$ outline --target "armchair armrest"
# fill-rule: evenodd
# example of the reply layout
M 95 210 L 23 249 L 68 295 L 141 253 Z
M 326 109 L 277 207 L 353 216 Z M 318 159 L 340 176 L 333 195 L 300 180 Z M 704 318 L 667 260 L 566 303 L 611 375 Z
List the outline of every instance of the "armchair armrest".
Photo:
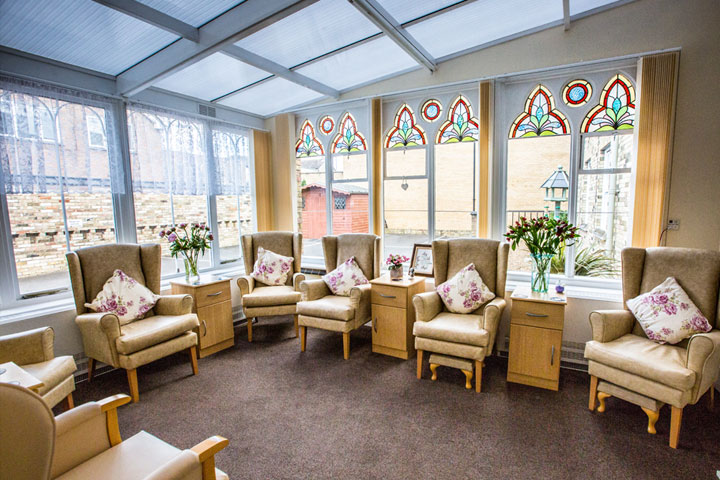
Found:
M 717 380 L 720 369 L 720 330 L 714 329 L 707 333 L 696 334 L 690 337 L 687 347 L 686 362 L 686 368 L 693 370 L 696 374 L 696 381 L 693 390 L 693 402 L 706 391 L 708 386 L 712 388 L 713 383 Z
M 3 336 L 0 337 L 0 364 L 11 361 L 19 365 L 23 365 L 48 361 L 54 358 L 53 344 L 54 340 L 54 332 L 52 328 L 48 327 L 43 327 L 35 329 Z
M 415 295 L 412 300 L 416 313 L 416 321 L 426 322 L 431 320 L 442 311 L 442 301 L 438 293 L 432 290 L 431 292 L 426 292 Z
M 350 295 L 351 303 L 355 308 L 355 318 L 362 320 L 371 318 L 371 285 L 369 284 L 359 285 L 351 288 Z
M 592 331 L 592 339 L 602 343 L 609 342 L 631 332 L 635 321 L 635 318 L 629 310 L 599 310 L 591 312 L 589 319 Z
M 254 286 L 254 278 L 248 275 L 244 275 L 237 278 L 236 282 L 242 296 L 253 292 Z
M 198 458 L 202 465 L 202 480 L 215 480 L 215 466 L 214 455 L 227 446 L 229 442 L 226 438 L 219 436 L 213 436 L 194 446 L 191 451 L 198 455 Z
M 495 341 L 499 324 L 507 304 L 507 301 L 502 297 L 496 297 L 486 304 L 483 310 L 483 328 L 488 332 L 490 336 L 488 344 L 488 355 L 491 354 L 495 346 Z
M 294 289 L 296 292 L 300 292 L 300 286 L 302 282 L 306 280 L 306 277 L 304 273 L 295 273 L 293 276 L 293 285 Z
M 305 280 L 300 285 L 300 290 L 302 294 L 302 301 L 308 301 L 315 300 L 332 294 L 328 287 L 322 279 L 315 279 L 313 280 Z
M 154 307 L 156 315 L 182 315 L 192 313 L 193 303 L 193 297 L 188 294 L 178 294 L 176 295 L 164 295 L 160 297 Z

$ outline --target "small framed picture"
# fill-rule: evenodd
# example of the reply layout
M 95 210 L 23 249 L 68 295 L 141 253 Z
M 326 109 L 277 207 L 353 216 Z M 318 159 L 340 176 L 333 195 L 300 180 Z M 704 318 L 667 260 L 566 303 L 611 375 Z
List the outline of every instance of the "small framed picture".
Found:
M 414 269 L 415 275 L 429 277 L 433 277 L 433 259 L 432 246 L 429 244 L 414 244 L 412 257 L 410 267 Z

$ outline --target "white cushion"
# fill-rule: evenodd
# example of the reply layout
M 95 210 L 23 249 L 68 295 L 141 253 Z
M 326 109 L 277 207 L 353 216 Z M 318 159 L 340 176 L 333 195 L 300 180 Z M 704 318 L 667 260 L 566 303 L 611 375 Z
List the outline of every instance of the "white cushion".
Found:
M 267 285 L 285 285 L 293 263 L 293 257 L 286 257 L 260 247 L 258 250 L 258 257 L 255 263 L 251 277 Z
M 352 288 L 359 285 L 367 284 L 368 280 L 356 262 L 354 256 L 348 259 L 334 270 L 326 274 L 322 278 L 334 295 L 345 296 L 349 296 Z
M 486 286 L 477 272 L 473 263 L 471 263 L 445 282 L 437 286 L 436 290 L 443 302 L 450 312 L 457 313 L 470 313 L 477 309 L 483 304 L 495 298 L 495 294 Z
M 697 333 L 708 332 L 713 328 L 700 310 L 691 300 L 687 294 L 673 277 L 668 277 L 665 281 L 650 291 L 627 301 L 627 306 L 639 322 L 648 338 L 658 343 L 666 343 L 675 344 Z
M 159 297 L 150 290 L 117 268 L 104 285 L 102 289 L 91 303 L 85 303 L 85 307 L 97 312 L 107 312 L 114 313 L 119 319 L 120 324 L 124 325 L 138 319 L 143 318 L 146 313 L 153 308 Z

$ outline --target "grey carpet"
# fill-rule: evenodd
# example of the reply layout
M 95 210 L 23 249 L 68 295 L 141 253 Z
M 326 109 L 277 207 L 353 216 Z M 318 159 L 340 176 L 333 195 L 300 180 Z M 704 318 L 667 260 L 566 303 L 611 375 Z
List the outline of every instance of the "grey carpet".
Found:
M 404 361 L 372 353 L 369 327 L 352 334 L 350 360 L 342 361 L 342 335 L 310 329 L 306 352 L 302 354 L 290 321 L 282 317 L 261 320 L 253 330 L 255 342 L 248 344 L 245 329 L 239 330 L 234 347 L 199 361 L 200 374 L 192 377 L 187 355 L 176 355 L 138 369 L 141 402 L 121 407 L 119 417 L 124 439 L 143 429 L 181 448 L 189 448 L 215 433 L 227 437 L 231 444 L 216 457 L 218 466 L 234 479 L 328 478 L 339 479 L 364 478 L 402 479 L 431 478 L 513 479 L 528 478 L 561 479 L 713 479 L 720 466 L 720 407 L 709 413 L 703 401 L 685 409 L 679 450 L 668 448 L 669 409 L 663 408 L 655 436 L 646 433 L 646 415 L 637 407 L 612 398 L 604 415 L 587 411 L 588 374 L 563 369 L 559 393 L 505 382 L 507 361 L 497 357 L 487 358 L 481 395 L 465 389 L 462 372 L 440 367 L 438 381 L 433 382 L 426 364 L 422 381 L 415 378 L 415 359 Z M 78 385 L 75 399 L 78 404 L 128 390 L 124 371 L 113 371 Z

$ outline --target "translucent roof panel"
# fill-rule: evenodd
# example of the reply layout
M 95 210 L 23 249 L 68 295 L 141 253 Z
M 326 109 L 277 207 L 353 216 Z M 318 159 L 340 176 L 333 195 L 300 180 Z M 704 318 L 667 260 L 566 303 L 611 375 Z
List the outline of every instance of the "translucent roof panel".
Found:
M 0 44 L 12 48 L 85 68 L 116 75 L 176 40 L 177 36 L 89 0 L 30 0 L 14 1 L 0 1 L 0 16 L 2 23 L 0 30 Z
M 614 3 L 617 3 L 617 0 L 570 0 L 570 14 L 571 16 L 588 11 L 589 10 Z
M 418 63 L 388 37 L 382 36 L 304 66 L 295 71 L 339 90 L 343 90 L 386 77 L 418 66 Z
M 139 2 L 168 15 L 196 27 L 199 27 L 242 2 L 243 0 L 204 0 L 200 1 L 194 0 L 138 0 Z
M 288 68 L 296 66 L 311 59 L 379 33 L 379 29 L 346 0 L 321 0 L 259 31 L 240 41 L 236 45 L 267 58 Z
M 265 116 L 298 106 L 320 98 L 322 94 L 306 88 L 281 78 L 276 77 L 269 80 L 243 90 L 218 102 L 219 104 L 242 110 L 247 112 Z
M 226 55 L 222 53 L 215 53 L 156 83 L 153 86 L 209 101 L 270 76 L 270 74 Z
M 558 20 L 563 18 L 562 1 L 530 0 L 476 0 L 476 1 L 430 18 L 408 27 L 407 31 L 429 51 L 436 59 L 496 40 L 511 35 Z
M 460 2 L 460 0 L 415 0 L 411 1 L 405 0 L 378 0 L 378 2 L 391 16 L 401 24 L 417 19 L 426 15 Z

